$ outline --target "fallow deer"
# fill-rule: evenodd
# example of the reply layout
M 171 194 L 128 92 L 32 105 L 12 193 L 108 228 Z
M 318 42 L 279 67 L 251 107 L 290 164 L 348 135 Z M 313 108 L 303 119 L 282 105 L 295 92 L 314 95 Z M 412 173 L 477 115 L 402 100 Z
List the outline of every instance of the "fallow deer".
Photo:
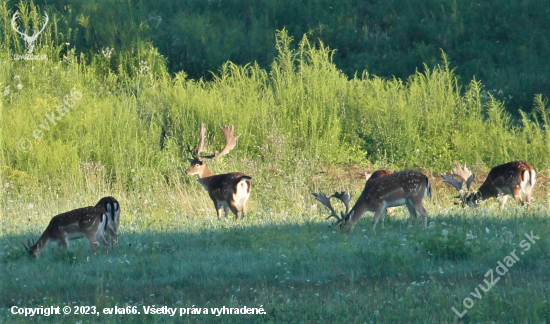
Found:
M 390 174 L 392 173 L 392 171 L 384 169 L 380 169 L 373 172 L 373 173 L 369 175 L 369 174 L 365 172 L 365 177 L 367 181 L 373 180 Z M 386 215 L 390 216 L 394 214 L 395 210 L 395 207 L 389 207 L 386 212 Z M 382 223 L 382 227 L 384 224 L 384 218 L 381 219 Z
M 120 206 L 118 202 L 115 198 L 110 196 L 101 198 L 99 202 L 94 207 L 102 209 L 107 213 L 108 218 L 107 219 L 108 225 L 106 222 L 104 231 L 108 233 L 111 243 L 112 249 L 118 242 L 118 232 L 120 221 Z
M 349 208 L 350 196 L 344 192 L 336 193 L 331 196 L 341 200 L 344 204 L 346 208 L 346 213 L 342 212 L 340 218 L 336 213 L 330 203 L 330 198 L 322 194 L 313 193 L 316 199 L 326 206 L 331 211 L 331 215 L 327 219 L 333 217 L 338 220 L 333 226 L 340 224 L 340 229 L 345 229 L 352 230 L 356 223 L 365 212 L 369 211 L 374 212 L 372 230 L 374 233 L 377 222 L 382 218 L 382 223 L 388 207 L 392 207 L 406 205 L 410 214 L 409 223 L 411 227 L 417 216 L 417 211 L 421 214 L 423 222 L 423 226 L 427 227 L 427 214 L 425 209 L 422 204 L 424 197 L 431 197 L 431 185 L 428 178 L 422 173 L 415 171 L 400 171 L 381 177 L 367 181 L 363 191 L 350 212 Z
M 460 199 L 463 205 L 469 204 L 475 206 L 480 202 L 503 194 L 500 209 L 503 209 L 509 195 L 512 195 L 522 206 L 530 202 L 531 194 L 533 188 L 536 182 L 536 172 L 530 164 L 524 161 L 515 161 L 496 166 L 491 169 L 484 183 L 479 187 L 477 191 L 470 193 L 470 188 L 471 184 L 476 177 L 466 166 L 462 167 L 458 163 L 454 163 L 455 166 L 450 177 L 442 173 L 443 180 L 453 186 L 460 194 L 456 197 Z M 466 181 L 466 193 L 461 194 L 461 192 L 464 181 Z M 463 180 L 459 181 L 454 176 L 457 176 Z
M 219 157 L 228 153 L 236 146 L 236 141 L 241 134 L 233 136 L 234 130 L 234 126 L 226 127 L 220 127 L 225 138 L 225 145 L 221 152 L 205 156 L 198 155 L 204 151 L 204 146 L 206 127 L 204 123 L 201 126 L 198 148 L 194 150 L 188 149 L 193 158 L 189 160 L 191 166 L 184 172 L 189 175 L 197 175 L 197 180 L 208 193 L 214 203 L 217 213 L 217 217 L 220 218 L 223 210 L 226 218 L 230 209 L 239 220 L 239 209 L 242 213 L 243 217 L 246 216 L 251 189 L 251 177 L 239 172 L 215 175 L 211 172 L 205 162 L 205 160 Z
M 38 257 L 49 241 L 53 241 L 57 242 L 59 247 L 68 248 L 68 241 L 85 237 L 87 238 L 94 254 L 96 253 L 96 247 L 99 241 L 104 247 L 106 252 L 108 244 L 104 236 L 105 228 L 109 231 L 115 231 L 110 228 L 112 224 L 108 220 L 108 215 L 103 209 L 89 206 L 77 209 L 54 216 L 44 232 L 36 243 L 31 239 L 28 240 L 28 246 L 24 245 L 27 251 L 34 257 Z

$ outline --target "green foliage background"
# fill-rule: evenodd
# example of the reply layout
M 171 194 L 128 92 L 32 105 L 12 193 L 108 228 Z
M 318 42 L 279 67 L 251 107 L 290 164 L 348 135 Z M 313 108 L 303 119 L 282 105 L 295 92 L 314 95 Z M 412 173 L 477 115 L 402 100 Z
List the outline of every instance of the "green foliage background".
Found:
M 0 10 L 2 22 L 1 81 L 3 88 L 2 152 L 5 177 L 14 181 L 16 189 L 38 182 L 49 186 L 69 182 L 77 187 L 82 184 L 89 169 L 102 169 L 108 183 L 125 191 L 147 188 L 154 183 L 178 184 L 186 166 L 187 145 L 195 145 L 200 122 L 208 124 L 211 151 L 222 146 L 221 133 L 215 129 L 222 124 L 236 124 L 238 132 L 244 133 L 237 148 L 230 158 L 233 168 L 253 173 L 252 164 L 256 169 L 277 170 L 285 174 L 297 170 L 295 164 L 369 163 L 393 166 L 397 168 L 421 167 L 444 172 L 454 161 L 490 166 L 516 159 L 525 159 L 540 169 L 549 167 L 550 146 L 548 124 L 549 112 L 545 98 L 536 96 L 532 113 L 519 112 L 520 120 L 515 122 L 499 100 L 474 79 L 463 89 L 443 53 L 441 63 L 418 72 L 406 79 L 386 79 L 364 72 L 350 79 L 334 64 L 335 51 L 322 44 L 313 45 L 306 36 L 294 43 L 286 30 L 277 33 L 275 44 L 277 54 L 267 71 L 255 63 L 242 65 L 226 61 L 210 81 L 190 79 L 184 71 L 170 75 L 165 59 L 151 43 L 138 40 L 125 51 L 77 53 L 74 48 L 59 41 L 59 19 L 54 17 L 39 39 L 34 54 L 46 54 L 48 61 L 13 61 L 13 55 L 24 53 L 23 43 L 10 26 L 12 11 L 4 1 Z M 83 93 L 83 98 L 38 141 L 32 135 L 73 88 Z M 19 3 L 22 24 L 39 25 L 41 18 L 35 6 Z M 31 152 L 21 152 L 17 143 L 23 138 L 33 139 Z
M 450 307 L 458 307 L 494 266 L 518 246 L 525 233 L 535 232 L 541 239 L 501 281 L 471 309 L 463 320 L 475 322 L 548 322 L 548 186 L 543 182 L 550 166 L 549 110 L 547 100 L 524 80 L 547 80 L 546 65 L 526 46 L 525 61 L 513 67 L 526 72 L 536 61 L 539 79 L 495 74 L 495 80 L 528 87 L 529 109 L 521 111 L 502 94 L 462 71 L 469 63 L 452 68 L 460 51 L 415 40 L 417 52 L 411 51 L 392 32 L 408 33 L 408 28 L 446 30 L 449 20 L 461 21 L 463 31 L 475 27 L 478 20 L 466 20 L 458 9 L 492 16 L 500 10 L 518 11 L 517 6 L 535 6 L 537 2 L 499 3 L 488 13 L 475 4 L 446 4 L 408 2 L 395 9 L 392 2 L 369 2 L 365 10 L 373 15 L 361 31 L 354 35 L 356 8 L 346 1 L 331 4 L 312 1 L 280 2 L 211 2 L 68 1 L 52 4 L 0 1 L 0 261 L 8 279 L 0 281 L 0 305 L 28 307 L 93 304 L 99 308 L 128 305 L 207 306 L 262 306 L 268 313 L 262 317 L 224 317 L 224 322 L 366 322 L 400 323 L 425 318 L 430 322 L 449 322 L 457 318 Z M 398 208 L 376 235 L 367 232 L 364 218 L 353 233 L 345 234 L 326 228 L 325 212 L 309 193 L 344 190 L 357 197 L 364 185 L 363 170 L 383 167 L 394 169 L 423 168 L 425 173 L 447 171 L 455 161 L 465 161 L 477 171 L 516 159 L 528 160 L 540 172 L 532 208 L 497 210 L 493 200 L 478 209 L 452 207 L 450 190 L 433 180 L 433 198 L 425 201 L 431 226 L 406 228 L 407 209 Z M 92 255 L 85 239 L 75 241 L 68 250 L 54 251 L 48 247 L 37 261 L 29 258 L 19 242 L 38 237 L 54 214 L 92 204 L 104 195 L 115 195 L 122 205 L 120 243 L 112 252 Z M 196 146 L 199 124 L 207 123 L 207 150 L 219 150 L 224 141 L 218 126 L 233 123 L 242 135 L 232 153 L 208 164 L 215 173 L 242 171 L 254 178 L 250 212 L 242 221 L 215 218 L 210 199 L 194 178 L 183 174 L 188 165 L 187 145 Z M 14 10 L 20 10 L 19 26 L 30 30 L 41 25 L 45 7 L 51 19 L 32 53 L 48 57 L 43 61 L 16 61 L 13 56 L 26 54 L 23 42 L 10 25 Z M 96 322 L 170 322 L 169 317 L 140 315 L 96 316 Z M 312 29 L 302 15 L 313 12 L 324 24 Z M 540 54 L 548 52 L 535 19 L 531 35 L 541 41 Z M 472 45 L 472 55 L 494 53 L 481 42 Z M 402 12 L 417 10 L 430 18 L 419 23 Z M 27 318 L 5 312 L 0 321 L 27 322 Z M 271 13 L 277 13 L 280 31 L 259 26 L 272 26 Z M 71 321 L 95 322 L 87 315 L 72 315 Z M 17 148 L 25 137 L 32 146 L 27 153 Z M 82 98 L 71 103 L 67 99 L 74 90 L 82 92 Z M 65 100 L 70 105 L 64 117 L 56 110 Z M 423 7 L 435 6 L 445 14 L 432 14 Z M 398 67 L 401 72 L 381 72 L 376 68 Z M 487 31 L 510 22 L 501 18 Z M 492 71 L 482 63 L 472 71 Z M 46 116 L 53 114 L 60 119 L 53 125 Z M 178 320 L 201 322 L 208 318 L 188 318 Z M 34 130 L 42 130 L 42 139 L 34 139 Z M 60 320 L 53 316 L 39 318 L 44 322 Z M 248 39 L 266 42 L 261 47 Z M 202 79 L 206 70 L 217 71 Z M 543 15 L 545 8 L 530 13 Z M 262 5 L 272 9 L 254 11 Z M 255 52 L 264 56 L 252 59 Z
M 390 0 L 354 1 L 302 0 L 236 0 L 232 1 L 212 0 L 115 1 L 97 0 L 80 0 L 52 1 L 41 0 L 33 2 L 56 19 L 56 40 L 60 43 L 68 43 L 80 53 L 100 52 L 103 47 L 114 48 L 119 55 L 131 53 L 140 40 L 149 40 L 167 60 L 169 72 L 185 71 L 192 79 L 204 78 L 211 80 L 222 64 L 228 60 L 239 65 L 255 62 L 267 70 L 278 53 L 273 44 L 275 31 L 285 28 L 294 39 L 300 39 L 305 33 L 316 44 L 321 40 L 329 47 L 335 49 L 334 62 L 350 79 L 366 70 L 381 77 L 406 79 L 426 64 L 431 68 L 440 63 L 441 50 L 448 54 L 451 67 L 456 67 L 460 85 L 467 86 L 473 77 L 482 81 L 497 99 L 506 102 L 509 112 L 518 117 L 517 108 L 530 113 L 534 94 L 550 95 L 550 64 L 547 58 L 550 52 L 550 6 L 543 0 L 515 1 L 500 0 L 478 1 L 441 0 L 437 1 L 414 0 L 405 2 Z M 18 8 L 19 0 L 11 0 L 6 2 L 12 11 Z

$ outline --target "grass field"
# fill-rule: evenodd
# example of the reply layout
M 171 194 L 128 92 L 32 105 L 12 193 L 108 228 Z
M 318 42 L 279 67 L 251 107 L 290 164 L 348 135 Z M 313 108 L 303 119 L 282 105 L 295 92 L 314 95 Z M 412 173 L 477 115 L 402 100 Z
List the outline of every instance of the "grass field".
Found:
M 321 45 L 315 46 L 305 37 L 296 45 L 284 30 L 276 34 L 277 55 L 268 73 L 256 64 L 241 66 L 226 62 L 210 81 L 189 79 L 185 73 L 168 74 L 165 60 L 150 43 L 138 41 L 131 52 L 118 53 L 116 61 L 109 51 L 77 55 L 75 49 L 59 42 L 52 22 L 42 35 L 33 52 L 48 59 L 39 61 L 14 60 L 12 56 L 24 53 L 24 44 L 9 24 L 12 11 L 3 3 L 0 14 L 6 26 L 0 46 L 0 81 L 3 91 L 0 102 L 0 265 L 0 323 L 50 322 L 99 323 L 185 322 L 266 323 L 550 323 L 549 239 L 550 189 L 550 106 L 543 96 L 535 96 L 532 113 L 517 112 L 521 119 L 513 119 L 501 103 L 475 79 L 463 90 L 443 53 L 442 64 L 406 79 L 382 79 L 367 72 L 349 79 L 332 62 L 334 51 Z M 425 201 L 430 227 L 406 227 L 408 215 L 402 207 L 373 233 L 369 231 L 372 214 L 366 214 L 349 235 L 328 227 L 327 211 L 314 200 L 310 192 L 347 191 L 358 197 L 364 185 L 364 172 L 379 169 L 421 169 L 433 183 L 433 198 Z M 188 145 L 197 145 L 199 124 L 207 123 L 207 151 L 219 150 L 223 140 L 217 126 L 233 123 L 242 136 L 232 153 L 209 164 L 214 173 L 243 172 L 253 178 L 250 213 L 244 220 L 217 219 L 209 197 L 193 177 L 186 176 Z M 476 188 L 492 166 L 517 159 L 528 160 L 539 172 L 530 210 L 511 202 L 501 211 L 494 199 L 476 209 L 453 206 L 452 197 L 456 194 L 442 184 L 438 173 L 450 170 L 453 162 L 466 161 L 477 175 Z M 121 205 L 120 243 L 113 252 L 92 254 L 86 240 L 75 241 L 68 250 L 57 251 L 52 243 L 36 260 L 28 256 L 20 242 L 39 237 L 53 215 L 95 203 L 106 194 L 116 197 Z M 27 317 L 10 313 L 18 307 L 43 307 L 90 306 L 101 315 L 59 315 Z M 207 310 L 209 314 L 147 315 L 143 307 L 180 307 L 192 313 Z M 262 315 L 211 314 L 222 307 L 243 309 L 246 305 Z M 20 10 L 22 22 L 41 18 L 33 4 L 28 11 Z M 118 306 L 140 314 L 103 314 Z M 492 271 L 494 280 L 485 276 Z
M 378 227 L 376 235 L 370 232 L 371 214 L 365 215 L 350 235 L 327 227 L 326 212 L 310 197 L 308 187 L 297 186 L 292 193 L 274 192 L 270 200 L 253 195 L 250 215 L 241 221 L 217 218 L 205 191 L 196 182 L 171 192 L 166 188 L 119 198 L 122 208 L 120 242 L 114 251 L 93 255 L 86 240 L 75 241 L 67 251 L 48 246 L 37 261 L 27 256 L 19 241 L 38 237 L 52 215 L 96 201 L 84 196 L 37 201 L 12 196 L 3 207 L 3 237 L 0 253 L 4 273 L 0 303 L 4 309 L 0 322 L 21 323 L 38 321 L 38 318 L 11 315 L 9 307 L 94 306 L 100 313 L 105 308 L 136 306 L 141 315 L 62 315 L 40 316 L 40 322 L 136 322 L 308 323 L 331 322 L 354 323 L 550 323 L 549 236 L 550 222 L 544 177 L 532 207 L 528 210 L 511 202 L 502 212 L 494 199 L 478 209 L 451 207 L 451 192 L 434 178 L 434 198 L 426 201 L 430 226 L 425 230 L 417 223 L 411 230 L 406 227 L 408 214 L 403 207 L 386 219 L 386 228 Z M 341 173 L 346 179 L 334 178 L 338 170 L 320 174 L 315 180 L 319 189 L 329 192 L 325 185 L 353 192 L 356 197 L 362 188 L 361 173 L 356 170 Z M 263 308 L 265 315 L 179 315 L 179 308 L 223 308 Z M 145 315 L 142 306 L 178 307 L 177 315 Z M 502 277 L 497 274 L 496 266 L 514 251 L 519 259 Z M 527 251 L 520 247 L 520 242 L 530 233 L 540 237 Z M 477 287 L 481 285 L 487 289 L 484 278 L 496 284 L 486 292 Z M 463 299 L 470 297 L 475 304 L 468 309 L 463 306 Z M 286 195 L 295 197 L 293 204 L 276 202 L 280 199 L 289 199 Z M 346 187 L 332 185 L 339 180 L 348 183 Z M 469 311 L 459 320 L 452 307 L 460 313 Z M 485 276 L 492 268 L 495 279 Z M 260 196 L 266 190 L 258 189 Z

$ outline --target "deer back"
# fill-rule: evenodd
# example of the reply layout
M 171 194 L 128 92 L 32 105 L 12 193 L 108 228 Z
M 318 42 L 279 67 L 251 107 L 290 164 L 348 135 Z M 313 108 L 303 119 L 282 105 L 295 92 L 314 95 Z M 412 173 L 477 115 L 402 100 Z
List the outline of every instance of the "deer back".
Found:
M 31 255 L 38 257 L 42 250 L 50 240 L 61 242 L 67 240 L 76 239 L 84 237 L 95 237 L 102 236 L 107 222 L 108 215 L 103 209 L 92 207 L 85 207 L 70 211 L 54 216 L 50 221 L 46 229 L 36 243 L 30 240 L 28 246 L 24 246 L 29 251 Z
M 532 188 L 536 181 L 536 173 L 533 167 L 528 163 L 524 161 L 514 161 L 497 166 L 491 169 L 485 181 L 480 187 L 478 191 L 482 199 L 486 199 L 498 196 L 500 193 L 507 194 L 511 194 L 515 188 L 525 189 L 527 187 Z
M 50 235 L 50 237 L 57 237 L 60 232 L 64 232 L 72 236 L 71 234 L 77 235 L 92 232 L 96 233 L 104 230 L 107 223 L 107 215 L 102 208 L 91 207 L 84 207 L 60 214 L 52 218 L 46 230 Z
M 206 188 L 210 195 L 218 201 L 228 201 L 232 200 L 234 195 L 239 196 L 249 194 L 251 189 L 251 180 L 252 178 L 242 173 L 237 172 L 225 174 L 215 175 L 208 178 L 208 182 Z
M 431 197 L 431 188 L 428 178 L 423 174 L 417 171 L 410 170 L 397 172 L 378 178 L 367 181 L 364 189 L 358 201 L 364 203 L 370 206 L 379 204 L 384 202 L 389 203 L 393 203 L 402 201 L 409 200 L 421 200 L 426 196 Z

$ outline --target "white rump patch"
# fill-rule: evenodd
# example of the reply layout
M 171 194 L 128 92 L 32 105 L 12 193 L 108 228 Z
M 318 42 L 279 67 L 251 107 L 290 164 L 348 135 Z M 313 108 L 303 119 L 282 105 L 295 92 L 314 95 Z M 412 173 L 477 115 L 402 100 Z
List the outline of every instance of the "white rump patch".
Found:
M 247 179 L 242 179 L 237 185 L 236 187 L 236 191 L 233 195 L 233 199 L 235 202 L 238 208 L 241 209 L 244 204 L 248 199 L 250 194 L 248 191 L 248 186 Z

